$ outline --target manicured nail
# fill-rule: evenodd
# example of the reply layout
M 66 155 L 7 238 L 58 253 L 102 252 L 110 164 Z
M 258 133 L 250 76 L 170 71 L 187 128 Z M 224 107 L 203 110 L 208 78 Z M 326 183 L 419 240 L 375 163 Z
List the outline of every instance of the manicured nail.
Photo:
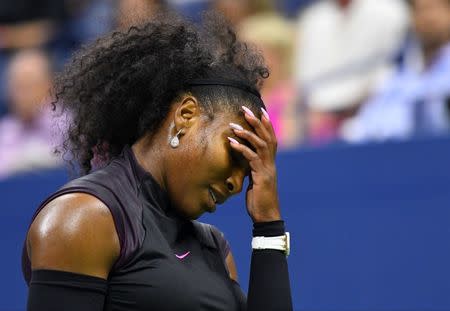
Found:
M 245 112 L 246 113 L 249 115 L 253 117 L 255 117 L 254 113 L 248 108 L 244 106 L 242 106 L 242 108 Z
M 234 123 L 231 123 L 229 124 L 231 128 L 237 130 L 242 131 L 244 130 L 242 126 L 239 125 Z
M 268 113 L 265 109 L 261 107 L 261 110 L 263 114 L 266 118 L 266 119 L 270 121 L 270 118 Z
M 236 139 L 229 137 L 228 136 L 229 141 L 233 144 L 239 145 L 240 144 Z

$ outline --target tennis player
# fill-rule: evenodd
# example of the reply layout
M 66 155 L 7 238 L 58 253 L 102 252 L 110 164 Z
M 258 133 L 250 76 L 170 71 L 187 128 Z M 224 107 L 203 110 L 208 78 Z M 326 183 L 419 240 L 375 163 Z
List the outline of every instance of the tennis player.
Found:
M 220 17 L 213 15 L 206 17 L 203 26 L 196 26 L 177 17 L 166 15 L 124 32 L 115 32 L 80 50 L 55 82 L 56 106 L 71 116 L 64 148 L 79 166 L 83 176 L 68 183 L 54 193 L 41 204 L 33 218 L 24 247 L 23 262 L 24 275 L 29 285 L 28 310 L 77 310 L 90 311 L 113 310 L 141 311 L 214 310 L 292 310 L 291 296 L 286 257 L 289 250 L 289 241 L 281 215 L 278 199 L 275 160 L 277 145 L 274 131 L 260 95 L 259 90 L 268 71 L 260 54 L 237 39 L 235 33 Z M 212 212 L 231 196 L 240 193 L 247 175 L 250 181 L 246 193 L 246 207 L 253 224 L 252 255 L 249 290 L 246 298 L 238 283 L 236 270 L 230 247 L 221 232 L 215 227 L 194 220 L 206 212 Z

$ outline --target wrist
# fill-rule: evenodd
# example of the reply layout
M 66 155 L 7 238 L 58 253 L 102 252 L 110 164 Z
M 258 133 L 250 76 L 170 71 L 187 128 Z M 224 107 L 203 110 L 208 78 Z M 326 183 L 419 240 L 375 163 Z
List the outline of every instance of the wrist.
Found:
M 275 250 L 284 252 L 285 255 L 288 256 L 290 252 L 290 234 L 285 231 L 285 226 L 283 220 L 279 220 L 277 221 L 254 223 L 253 230 L 252 248 L 254 251 L 269 250 Z
M 281 219 L 281 214 L 277 212 L 276 213 L 256 215 L 252 215 L 253 224 L 254 223 L 262 223 L 267 222 L 280 221 Z

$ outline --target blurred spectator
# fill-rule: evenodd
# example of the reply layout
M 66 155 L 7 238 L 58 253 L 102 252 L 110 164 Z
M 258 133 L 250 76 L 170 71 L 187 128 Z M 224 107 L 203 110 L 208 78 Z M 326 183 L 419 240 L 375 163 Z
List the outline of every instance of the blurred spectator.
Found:
M 284 148 L 293 147 L 299 143 L 301 122 L 300 122 L 296 107 L 296 98 L 295 85 L 293 80 L 292 71 L 293 42 L 294 36 L 294 25 L 281 16 L 275 13 L 261 13 L 250 17 L 241 22 L 238 28 L 238 33 L 243 40 L 255 44 L 262 52 L 270 71 L 270 76 L 265 82 L 262 92 L 262 96 L 266 105 L 279 142 L 280 147 Z
M 393 67 L 395 57 L 400 50 L 405 38 L 409 23 L 407 6 L 400 0 L 324 0 L 315 2 L 303 11 L 299 18 L 298 28 L 296 72 L 296 78 L 298 85 L 302 87 L 309 113 L 308 136 L 311 143 L 324 143 L 337 138 L 340 125 L 347 118 L 355 113 L 359 106 L 369 95 L 377 84 L 385 78 L 387 74 Z
M 145 20 L 150 19 L 156 14 L 169 8 L 167 1 L 163 0 L 118 0 L 118 10 L 117 23 L 118 27 L 123 28 L 127 28 L 135 24 Z
M 15 0 L 13 1 L 0 1 L 0 48 L 6 49 L 29 48 L 42 46 L 51 40 L 55 29 L 55 22 L 64 17 L 64 6 L 65 2 L 61 0 Z
M 213 0 L 168 0 L 168 3 L 178 12 L 182 15 L 197 23 L 201 23 L 201 13 L 205 11 L 210 7 L 210 2 Z
M 298 14 L 298 12 L 311 3 L 316 1 L 318 0 L 282 0 L 276 2 L 281 2 L 279 6 L 282 9 L 283 15 L 289 18 L 295 18 Z
M 427 135 L 445 132 L 449 129 L 450 79 L 450 0 L 412 0 L 410 2 L 416 39 L 407 48 L 404 66 L 389 79 L 353 120 L 349 121 L 343 129 L 343 137 L 350 141 L 383 140 L 393 138 L 407 138 L 413 135 Z
M 29 50 L 20 52 L 14 56 L 8 69 L 7 89 L 11 113 L 0 120 L 0 179 L 16 172 L 41 167 L 55 166 L 57 162 L 52 152 L 52 122 L 49 109 L 43 107 L 44 99 L 48 98 L 48 92 L 51 86 L 51 70 L 49 60 L 46 54 L 37 50 Z
M 78 49 L 81 44 L 91 41 L 111 30 L 113 26 L 116 9 L 115 3 L 110 0 L 61 0 L 65 2 L 66 13 L 66 18 L 63 22 L 62 27 L 59 32 L 58 40 L 56 47 L 58 53 L 67 54 L 71 54 L 74 50 Z M 63 63 L 68 55 L 63 55 Z M 62 61 L 58 59 L 56 61 Z
M 0 1 L 0 117 L 7 112 L 7 102 L 5 96 L 6 73 L 5 69 L 10 59 L 10 54 L 18 49 L 25 48 L 36 48 L 41 47 L 49 43 L 54 38 L 57 27 L 56 23 L 64 17 L 64 1 L 60 0 L 15 0 L 13 1 Z
M 213 9 L 223 14 L 228 21 L 232 24 L 236 26 L 238 25 L 248 17 L 257 14 L 271 12 L 275 11 L 276 7 L 274 0 L 212 0 L 212 9 Z

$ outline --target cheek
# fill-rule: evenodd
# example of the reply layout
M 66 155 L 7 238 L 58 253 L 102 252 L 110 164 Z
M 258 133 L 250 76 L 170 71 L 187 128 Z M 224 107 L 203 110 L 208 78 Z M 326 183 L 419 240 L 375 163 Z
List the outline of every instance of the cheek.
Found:
M 209 166 L 208 170 L 214 182 L 223 181 L 230 176 L 232 168 L 232 163 L 230 153 L 229 146 L 227 145 L 228 141 L 224 142 L 225 140 L 221 139 L 210 144 L 208 149 L 205 155 L 205 165 Z
M 184 213 L 189 214 L 194 213 L 206 193 L 210 180 L 210 167 L 212 166 L 211 159 L 214 157 L 207 152 L 207 146 L 199 144 L 196 141 L 188 143 L 190 144 L 183 146 L 183 150 L 179 151 L 178 162 L 177 166 L 173 168 L 173 171 L 168 178 L 170 178 L 171 189 L 173 200 L 179 210 Z
M 211 133 L 202 137 L 199 134 L 197 139 L 191 141 L 180 150 L 178 170 L 174 171 L 172 183 L 177 186 L 173 190 L 173 196 L 174 202 L 181 213 L 190 218 L 195 218 L 204 212 L 209 199 L 208 187 L 213 184 L 224 184 L 226 180 L 231 175 L 233 167 L 230 148 L 227 138 Z
M 230 148 L 227 138 L 220 128 L 210 127 L 199 135 L 198 134 L 198 139 L 190 145 L 194 146 L 191 151 L 191 156 L 189 160 L 193 167 L 193 176 L 198 177 L 199 182 L 209 184 L 216 182 L 220 179 L 224 179 L 229 174 L 231 169 Z M 199 179 L 204 179 L 203 182 Z

